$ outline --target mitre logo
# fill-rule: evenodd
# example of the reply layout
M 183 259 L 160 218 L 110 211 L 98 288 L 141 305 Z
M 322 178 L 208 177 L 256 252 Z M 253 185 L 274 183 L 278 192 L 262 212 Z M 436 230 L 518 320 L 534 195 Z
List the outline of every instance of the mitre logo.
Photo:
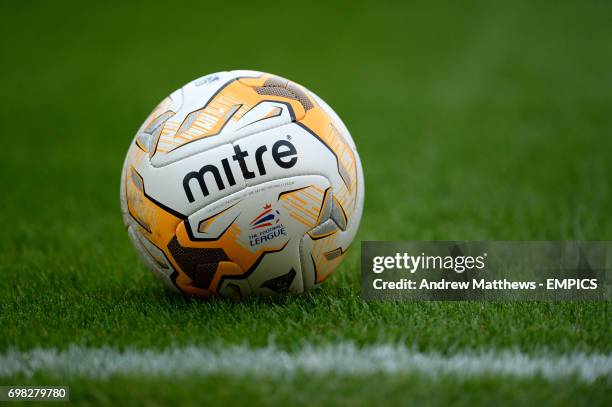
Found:
M 260 244 L 274 239 L 280 236 L 286 236 L 286 230 L 284 225 L 280 221 L 280 213 L 269 203 L 263 206 L 263 210 L 250 222 L 250 230 L 255 231 L 256 232 L 249 236 L 249 242 L 251 247 L 256 246 Z
M 204 197 L 208 196 L 210 192 L 204 176 L 208 174 L 208 179 L 212 176 L 219 191 L 226 189 L 226 181 L 229 186 L 234 186 L 236 183 L 235 177 L 229 162 L 230 158 L 238 163 L 244 179 L 252 179 L 258 176 L 262 176 L 267 173 L 264 158 L 265 154 L 268 150 L 267 145 L 262 145 L 255 149 L 254 155 L 256 168 L 249 168 L 246 158 L 250 155 L 248 151 L 242 150 L 240 146 L 237 144 L 233 146 L 235 154 L 230 157 L 224 158 L 220 160 L 220 165 L 225 176 L 225 181 L 222 175 L 218 165 L 208 164 L 203 166 L 197 171 L 192 171 L 185 175 L 183 181 L 183 185 L 187 200 L 191 203 L 195 201 L 191 186 L 193 180 L 196 180 Z M 273 161 L 279 168 L 286 169 L 292 168 L 298 162 L 297 151 L 294 145 L 289 140 L 278 140 L 272 145 L 270 155 Z

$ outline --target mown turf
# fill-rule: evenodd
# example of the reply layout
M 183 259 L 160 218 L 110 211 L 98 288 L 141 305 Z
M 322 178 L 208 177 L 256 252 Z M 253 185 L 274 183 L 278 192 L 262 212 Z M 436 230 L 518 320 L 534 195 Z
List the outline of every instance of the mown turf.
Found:
M 370 376 L 337 378 L 332 376 L 306 376 L 299 374 L 282 380 L 265 378 L 257 380 L 247 378 L 216 375 L 200 378 L 182 379 L 179 384 L 169 379 L 131 378 L 116 377 L 104 382 L 96 382 L 75 379 L 70 385 L 70 399 L 84 405 L 144 405 L 148 406 L 181 404 L 186 405 L 247 405 L 251 406 L 324 405 L 365 406 L 379 405 L 434 406 L 463 405 L 503 406 L 513 407 L 519 405 L 580 406 L 591 407 L 609 405 L 609 386 L 604 379 L 588 384 L 567 380 L 551 383 L 538 378 L 526 380 L 510 378 L 488 378 L 460 380 L 451 376 L 436 380 L 421 376 L 409 375 L 400 375 L 393 377 Z M 20 378 L 20 383 L 50 383 L 60 386 L 66 382 L 53 377 L 38 376 L 34 379 Z
M 120 221 L 118 195 L 121 164 L 134 131 L 160 99 L 189 80 L 209 72 L 239 68 L 259 69 L 291 78 L 319 93 L 342 116 L 358 144 L 366 176 L 366 204 L 358 240 L 433 239 L 612 239 L 612 51 L 611 6 L 605 2 L 462 2 L 443 5 L 357 2 L 346 5 L 325 3 L 260 4 L 152 3 L 3 3 L 0 39 L 4 155 L 0 161 L 0 349 L 73 344 L 160 347 L 176 343 L 243 343 L 265 345 L 271 337 L 281 347 L 346 340 L 362 343 L 400 341 L 420 349 L 447 352 L 476 348 L 518 348 L 527 352 L 612 351 L 611 303 L 364 303 L 359 299 L 358 245 L 324 288 L 310 295 L 278 301 L 206 302 L 184 299 L 163 291 L 139 262 Z M 606 400 L 596 387 L 527 384 L 495 379 L 472 383 L 456 401 L 466 404 L 502 399 L 536 403 L 551 397 L 560 404 Z M 134 399 L 188 401 L 205 381 L 207 401 L 221 401 L 236 397 L 231 391 L 258 392 L 257 382 L 215 387 L 224 380 L 212 378 L 174 384 L 167 394 L 162 380 L 137 378 L 120 380 Z M 366 380 L 309 379 L 330 386 L 294 387 L 280 383 L 267 384 L 279 400 L 320 401 L 330 396 L 348 404 Z M 414 393 L 412 401 L 446 403 L 442 384 L 416 386 L 380 377 L 376 388 L 388 396 L 363 400 L 405 401 L 405 394 Z M 72 390 L 79 401 L 113 401 L 119 396 L 112 383 L 98 384 L 75 380 Z

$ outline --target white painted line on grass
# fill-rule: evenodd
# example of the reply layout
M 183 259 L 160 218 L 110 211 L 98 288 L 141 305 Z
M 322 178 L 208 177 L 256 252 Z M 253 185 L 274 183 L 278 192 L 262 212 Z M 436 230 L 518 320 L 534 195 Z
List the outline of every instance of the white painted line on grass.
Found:
M 65 376 L 103 379 L 114 375 L 127 376 L 179 376 L 216 374 L 247 375 L 266 377 L 283 377 L 297 373 L 360 376 L 372 374 L 420 374 L 436 378 L 451 375 L 460 378 L 468 378 L 490 376 L 504 376 L 520 378 L 540 377 L 549 380 L 569 379 L 590 382 L 602 377 L 612 380 L 612 355 L 575 353 L 566 355 L 544 354 L 540 356 L 529 355 L 516 351 L 488 351 L 456 353 L 451 355 L 418 352 L 399 345 L 373 345 L 360 347 L 350 343 L 340 343 L 320 347 L 306 346 L 296 351 L 288 352 L 273 346 L 254 348 L 246 346 L 234 346 L 217 348 L 195 347 L 172 347 L 162 351 L 129 349 L 122 351 L 106 347 L 96 348 L 72 346 L 64 350 L 38 348 L 26 351 L 10 350 L 0 356 L 0 377 L 44 373 Z

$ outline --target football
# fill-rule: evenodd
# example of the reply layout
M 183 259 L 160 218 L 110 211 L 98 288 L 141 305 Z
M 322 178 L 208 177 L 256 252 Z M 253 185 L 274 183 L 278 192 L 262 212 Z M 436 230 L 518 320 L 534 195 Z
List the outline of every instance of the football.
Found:
M 132 243 L 147 267 L 170 287 L 186 295 L 202 297 L 218 296 L 239 298 L 255 295 L 278 295 L 304 292 L 318 286 L 334 271 L 343 259 L 358 229 L 364 200 L 364 184 L 361 163 L 352 137 L 337 114 L 318 96 L 298 84 L 274 75 L 252 71 L 232 71 L 211 74 L 192 81 L 169 95 L 153 111 L 138 130 L 128 150 L 121 176 L 121 205 L 124 223 Z

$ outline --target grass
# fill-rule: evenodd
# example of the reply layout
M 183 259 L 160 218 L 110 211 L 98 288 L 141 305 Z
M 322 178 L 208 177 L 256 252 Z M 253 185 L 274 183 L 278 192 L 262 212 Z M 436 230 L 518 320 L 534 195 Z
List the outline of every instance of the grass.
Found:
M 215 375 L 204 378 L 189 378 L 177 384 L 146 378 L 130 378 L 116 377 L 104 382 L 95 382 L 78 379 L 71 383 L 70 398 L 84 405 L 123 405 L 163 405 L 174 404 L 178 400 L 185 405 L 205 405 L 215 403 L 226 405 L 276 406 L 297 405 L 334 405 L 357 406 L 386 405 L 391 400 L 397 405 L 413 405 L 418 404 L 426 406 L 453 405 L 484 405 L 513 406 L 525 404 L 559 406 L 605 406 L 609 401 L 609 388 L 604 380 L 587 385 L 569 381 L 551 383 L 540 379 L 528 380 L 490 378 L 460 381 L 451 376 L 441 381 L 433 381 L 425 377 L 405 375 L 390 377 L 371 376 L 355 377 L 339 380 L 332 376 L 295 376 L 282 381 L 266 379 L 256 381 L 233 377 Z M 34 379 L 21 378 L 20 383 L 66 383 L 54 377 L 39 376 Z
M 518 348 L 526 352 L 612 352 L 611 303 L 364 303 L 359 296 L 359 254 L 355 247 L 333 278 L 319 291 L 297 298 L 238 302 L 189 300 L 165 292 L 139 262 L 122 226 L 118 195 L 121 164 L 134 131 L 159 99 L 198 75 L 226 69 L 247 68 L 272 72 L 298 81 L 324 97 L 344 119 L 359 147 L 366 178 L 365 213 L 357 240 L 548 239 L 612 240 L 612 109 L 612 34 L 609 3 L 585 2 L 406 4 L 402 3 L 306 4 L 295 6 L 232 4 L 101 3 L 97 4 L 3 4 L 0 47 L 3 100 L 0 116 L 5 150 L 0 165 L 0 352 L 8 348 L 63 347 L 73 344 L 164 348 L 169 345 L 246 343 L 263 347 L 271 338 L 281 347 L 349 340 L 359 343 L 401 342 L 419 349 L 451 353 L 462 350 Z M 160 378 L 118 378 L 102 383 L 71 378 L 73 400 L 91 404 L 119 402 L 122 397 L 151 404 L 253 400 L 261 404 L 377 403 L 470 404 L 608 404 L 610 384 L 545 383 L 493 378 L 460 383 L 450 379 L 435 383 L 419 377 L 336 378 L 307 377 L 285 383 L 217 377 L 195 378 L 167 387 Z M 56 378 L 34 377 L 30 383 L 67 383 Z M 9 382 L 26 383 L 24 377 Z

